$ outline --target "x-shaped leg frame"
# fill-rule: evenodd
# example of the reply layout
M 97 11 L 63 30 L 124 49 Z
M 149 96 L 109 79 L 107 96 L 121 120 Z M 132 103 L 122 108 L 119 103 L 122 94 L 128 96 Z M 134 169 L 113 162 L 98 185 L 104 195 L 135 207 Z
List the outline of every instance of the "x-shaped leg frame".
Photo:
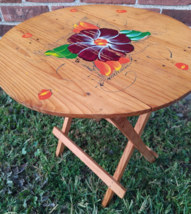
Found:
M 70 126 L 73 119 L 66 117 L 63 124 L 62 131 L 55 127 L 54 126 L 53 133 L 59 140 L 58 145 L 56 151 L 56 155 L 57 157 L 63 153 L 65 146 L 67 147 L 83 162 L 107 185 L 108 189 L 106 193 L 102 202 L 102 206 L 105 207 L 109 204 L 115 192 L 120 198 L 123 198 L 127 190 L 119 183 L 121 179 L 127 165 L 132 155 L 135 148 L 139 150 L 142 155 L 151 163 L 155 162 L 155 157 L 158 158 L 158 154 L 153 151 L 148 147 L 144 144 L 140 137 L 145 127 L 151 113 L 147 113 L 140 116 L 139 117 L 134 129 L 128 120 L 124 117 L 105 119 L 119 129 L 129 140 L 115 172 L 113 177 L 108 173 L 101 167 L 88 155 L 79 147 L 67 136 L 69 131 Z

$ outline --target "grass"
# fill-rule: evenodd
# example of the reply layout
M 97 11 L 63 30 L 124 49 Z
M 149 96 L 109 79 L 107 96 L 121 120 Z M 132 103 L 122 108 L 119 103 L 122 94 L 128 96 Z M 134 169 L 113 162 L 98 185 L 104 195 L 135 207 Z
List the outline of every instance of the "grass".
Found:
M 134 214 L 140 213 L 151 214 L 191 214 L 191 121 L 190 113 L 185 117 L 178 117 L 177 113 L 180 105 L 183 105 L 183 101 L 168 108 L 152 113 L 151 117 L 142 136 L 143 142 L 159 154 L 159 157 L 155 163 L 150 164 L 141 156 L 139 152 L 135 151 L 123 176 L 121 182 L 123 186 L 127 188 L 127 192 L 124 198 L 120 199 L 115 195 L 109 207 L 103 209 L 101 206 L 101 201 L 107 188 L 105 184 L 74 155 L 66 148 L 61 158 L 55 158 L 55 152 L 57 144 L 57 140 L 51 132 L 54 126 L 62 128 L 63 118 L 51 116 L 36 112 L 26 108 L 14 101 L 2 91 L 0 91 L 0 203 L 0 214 L 9 213 L 56 214 L 60 213 L 65 214 L 125 214 L 129 213 Z M 73 119 L 69 136 L 74 141 L 109 173 L 113 174 L 128 140 L 114 127 L 104 120 L 97 122 L 92 119 Z M 132 124 L 136 123 L 137 117 L 130 118 Z

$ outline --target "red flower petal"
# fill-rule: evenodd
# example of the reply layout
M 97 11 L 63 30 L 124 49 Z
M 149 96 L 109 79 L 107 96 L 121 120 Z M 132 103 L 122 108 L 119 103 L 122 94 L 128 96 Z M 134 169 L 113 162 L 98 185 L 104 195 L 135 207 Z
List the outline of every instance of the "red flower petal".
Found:
M 98 29 L 100 28 L 92 24 L 85 22 L 80 22 L 79 24 L 75 24 L 74 27 L 73 32 L 77 32 L 78 33 L 83 30 L 90 29 Z
M 102 49 L 98 46 L 94 46 L 84 49 L 81 51 L 80 52 L 78 55 L 79 57 L 87 61 L 95 61 L 98 57 L 99 50 Z
M 111 37 L 117 36 L 118 35 L 118 31 L 116 30 L 105 28 L 101 28 L 100 31 L 101 33 L 99 37 L 102 37 L 102 39 L 109 39 Z
M 109 39 L 108 38 L 109 43 L 113 43 L 122 44 L 126 43 L 126 44 L 131 42 L 131 40 L 124 34 L 119 34 L 119 35 L 113 38 Z
M 121 57 L 118 62 L 121 64 L 124 64 L 130 62 L 130 61 L 129 57 Z
M 88 29 L 80 31 L 80 34 L 83 34 L 87 36 L 93 38 L 91 39 L 95 39 L 99 36 L 99 32 L 100 33 L 98 29 Z
M 71 9 L 70 12 L 77 12 L 79 10 L 75 9 Z
M 109 61 L 118 61 L 121 56 L 121 53 L 119 52 L 106 47 L 107 48 L 104 48 L 100 51 L 99 56 L 98 56 L 101 61 L 106 61 L 104 62 Z
M 84 30 L 84 28 L 78 25 L 74 25 L 74 27 L 73 32 L 78 33 L 83 30 Z
M 112 71 L 110 66 L 104 62 L 102 62 L 98 60 L 97 60 L 94 62 L 96 66 L 100 71 L 101 74 L 105 76 L 107 76 L 111 75 L 113 71 Z
M 38 95 L 39 100 L 44 100 L 50 98 L 52 94 L 51 90 L 43 89 L 42 90 Z
M 106 64 L 108 64 L 110 67 L 113 73 L 113 70 L 119 71 L 121 68 L 122 67 L 120 63 L 118 62 L 120 61 L 107 61 Z
M 183 70 L 188 70 L 189 68 L 189 66 L 187 64 L 183 63 L 176 63 L 175 66 L 180 69 Z
M 79 25 L 81 26 L 85 29 L 98 29 L 100 28 L 92 24 L 85 22 L 80 22 Z
M 132 52 L 134 50 L 134 46 L 130 44 L 123 44 L 125 45 L 121 44 L 122 45 L 115 44 L 111 44 L 110 47 L 111 49 L 124 52 L 127 53 Z
M 29 38 L 33 36 L 33 34 L 27 33 L 26 33 L 21 37 L 24 38 Z
M 91 42 L 94 40 L 89 37 L 83 34 L 73 34 L 69 39 L 68 37 L 68 42 L 71 43 L 86 42 Z
M 77 54 L 84 49 L 89 47 L 93 46 L 91 43 L 85 42 L 84 43 L 82 42 L 78 43 L 74 43 L 69 45 L 68 50 L 72 53 Z
M 126 10 L 116 10 L 116 12 L 121 13 L 126 13 L 128 11 Z

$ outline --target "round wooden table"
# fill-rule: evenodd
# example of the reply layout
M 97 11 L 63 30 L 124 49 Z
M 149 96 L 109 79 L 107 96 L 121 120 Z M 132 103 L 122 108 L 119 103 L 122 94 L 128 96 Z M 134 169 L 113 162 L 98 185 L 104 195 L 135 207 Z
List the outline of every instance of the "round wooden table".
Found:
M 55 156 L 60 156 L 66 146 L 73 152 L 109 186 L 102 204 L 105 208 L 113 197 L 114 191 L 121 199 L 127 191 L 119 182 L 135 148 L 139 150 L 149 162 L 153 162 L 158 155 L 144 144 L 140 137 L 152 111 L 155 111 L 173 104 L 191 92 L 191 29 L 177 20 L 154 12 L 141 9 L 120 6 L 86 5 L 87 6 L 70 7 L 54 11 L 37 16 L 18 25 L 5 34 L 0 42 L 0 85 L 6 93 L 18 102 L 27 107 L 43 113 L 65 117 L 62 131 L 54 127 L 53 133 L 59 140 Z M 102 168 L 72 141 L 67 136 L 73 117 L 78 118 L 104 118 L 115 126 L 127 137 L 129 141 L 113 177 Z M 126 117 L 141 114 L 134 129 Z

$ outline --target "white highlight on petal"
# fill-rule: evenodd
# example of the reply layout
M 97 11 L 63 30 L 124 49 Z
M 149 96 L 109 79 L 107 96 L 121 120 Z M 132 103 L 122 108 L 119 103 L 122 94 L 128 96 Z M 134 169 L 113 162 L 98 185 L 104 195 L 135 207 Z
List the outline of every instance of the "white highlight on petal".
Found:
M 103 60 L 101 59 L 101 55 L 100 57 L 102 50 L 107 46 L 105 46 L 99 51 L 98 56 L 98 57 L 102 62 Z

